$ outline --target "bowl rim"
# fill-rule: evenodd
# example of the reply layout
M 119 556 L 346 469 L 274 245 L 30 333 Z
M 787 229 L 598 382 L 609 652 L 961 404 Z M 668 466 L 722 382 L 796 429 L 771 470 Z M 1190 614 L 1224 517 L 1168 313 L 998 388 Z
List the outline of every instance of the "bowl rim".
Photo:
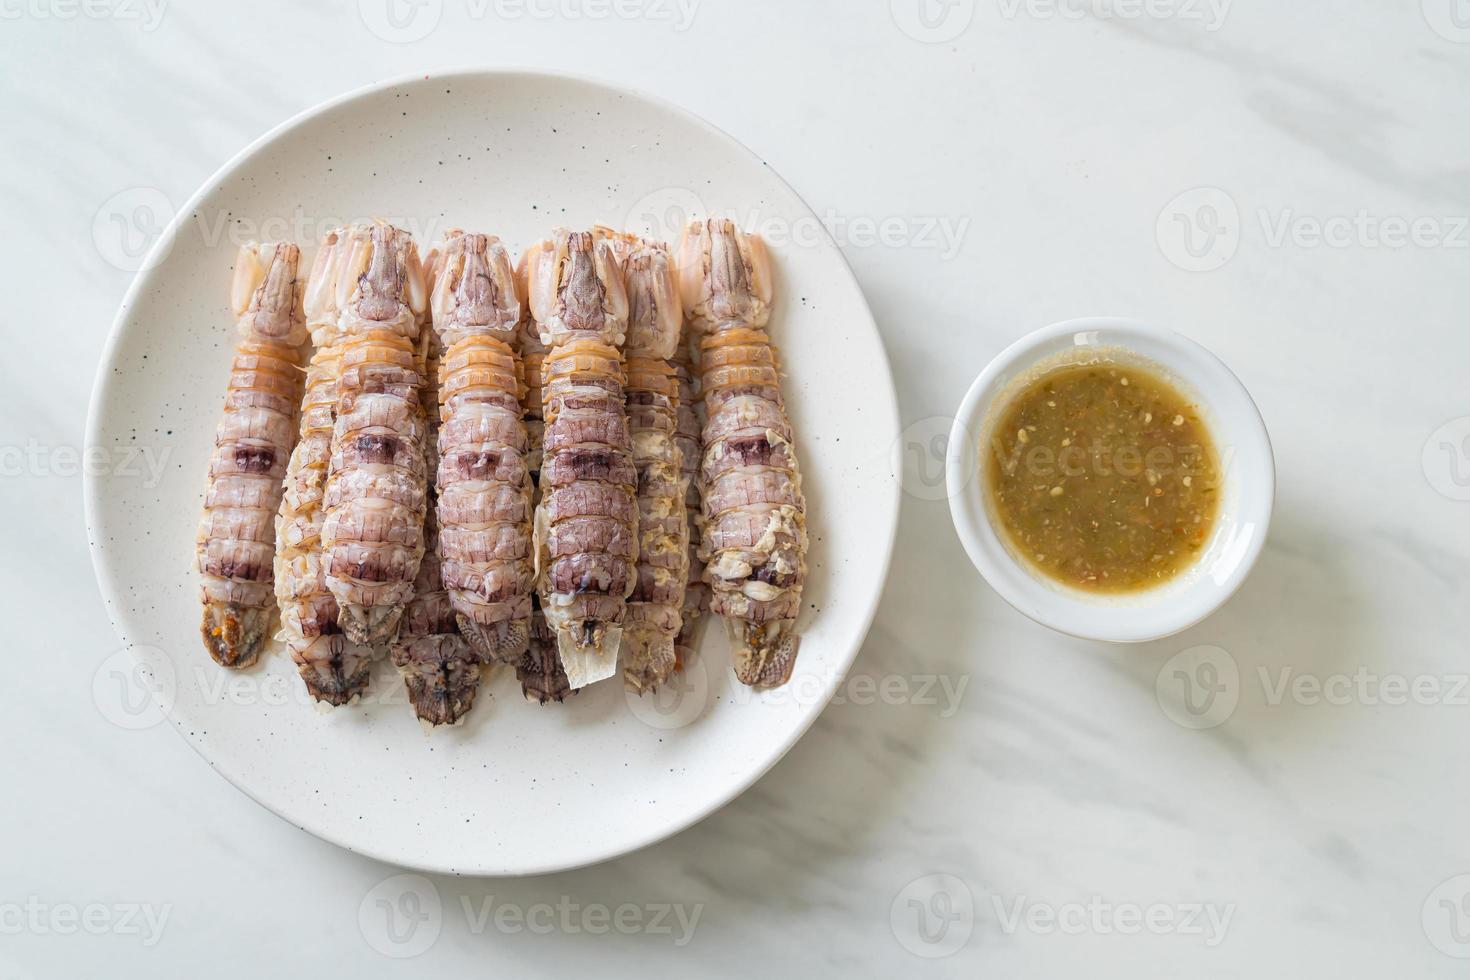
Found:
M 1268 539 L 1276 492 L 1275 460 L 1269 434 L 1259 408 L 1238 376 L 1214 352 L 1180 333 L 1126 317 L 1094 316 L 1059 321 L 1022 336 L 996 355 L 974 380 L 956 412 L 946 455 L 946 490 L 956 532 L 971 561 L 993 589 L 1014 608 L 1042 626 L 1076 638 L 1117 643 L 1139 643 L 1166 638 L 1198 624 L 1227 603 L 1249 577 Z M 1151 362 L 1157 360 L 1128 343 L 1130 336 L 1178 354 L 1180 362 L 1192 362 L 1198 370 L 1172 363 L 1162 365 L 1215 409 L 1217 402 L 1206 397 L 1209 386 L 1197 383 L 1203 373 L 1232 400 L 1228 423 L 1237 457 L 1255 468 L 1234 510 L 1251 532 L 1225 579 L 1190 602 L 1171 599 L 1140 606 L 1088 604 L 1048 584 L 1020 564 L 994 527 L 977 484 L 978 448 L 976 441 L 993 404 L 1017 373 L 1047 358 L 1058 341 L 1072 335 L 1084 347 L 1080 335 L 1104 332 L 1117 335 L 1115 345 Z

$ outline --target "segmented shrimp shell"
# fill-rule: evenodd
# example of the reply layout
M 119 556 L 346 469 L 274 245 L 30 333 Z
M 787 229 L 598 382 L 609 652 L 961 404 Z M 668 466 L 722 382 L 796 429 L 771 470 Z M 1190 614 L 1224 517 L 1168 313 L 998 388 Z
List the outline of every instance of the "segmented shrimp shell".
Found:
M 281 613 L 282 636 L 310 694 L 322 704 L 343 705 L 359 695 L 368 685 L 373 650 L 346 637 L 338 624 L 339 608 L 328 586 L 322 557 L 321 532 L 325 516 L 323 505 L 335 423 L 340 362 L 340 312 L 337 301 L 338 278 L 344 270 L 350 246 L 345 229 L 337 229 L 325 235 L 305 287 L 306 324 L 318 349 L 309 364 L 301 406 L 300 437 L 291 456 L 276 525 L 275 591 Z
M 523 417 L 527 432 L 528 447 L 527 462 L 534 483 L 539 481 L 543 457 L 544 431 L 542 373 L 547 347 L 542 343 L 524 291 L 527 287 L 526 272 L 527 261 L 524 255 L 517 269 L 517 282 L 523 301 L 523 317 L 517 331 L 517 351 L 521 361 L 523 377 L 526 387 L 522 397 Z
M 614 239 L 622 263 L 629 307 L 625 401 L 637 480 L 638 532 L 636 583 L 628 601 L 621 651 L 625 687 L 638 693 L 657 689 L 672 674 L 677 662 L 675 643 L 682 626 L 682 613 L 688 569 L 688 531 L 681 457 L 677 440 L 679 397 L 678 377 L 670 359 L 678 348 L 683 319 L 673 264 L 666 245 L 619 234 Z
M 657 689 L 676 668 L 675 641 L 680 632 L 688 571 L 689 538 L 680 452 L 677 442 L 678 382 L 673 366 L 663 359 L 632 357 L 628 359 L 627 409 L 637 475 L 638 530 L 637 583 L 629 598 L 623 641 L 624 684 L 638 693 Z
M 628 307 L 620 271 L 611 244 L 596 239 L 593 233 L 560 231 L 527 254 L 530 298 L 542 341 L 551 347 L 543 362 L 544 451 L 541 500 L 536 513 L 537 571 L 541 605 L 571 687 L 576 689 L 615 674 L 627 598 L 636 584 L 637 512 L 636 479 L 623 403 L 624 372 L 617 346 L 624 338 Z
M 406 609 L 390 655 L 402 678 L 417 716 L 426 728 L 459 723 L 474 705 L 486 660 L 459 632 L 458 619 L 450 593 L 445 590 L 441 575 L 441 533 L 431 484 L 424 526 L 425 552 L 415 583 L 415 594 Z M 439 339 L 430 337 L 426 362 L 425 383 L 422 396 L 428 427 L 425 443 L 427 469 L 433 472 L 437 459 L 434 421 L 438 411 L 437 373 L 439 364 Z
M 281 481 L 296 437 L 295 415 L 302 388 L 301 357 L 306 335 L 298 270 L 300 253 L 296 244 L 249 244 L 239 250 L 231 293 L 231 308 L 239 320 L 240 337 L 234 353 L 223 414 L 218 426 L 196 546 L 204 611 L 200 630 L 208 653 L 222 666 L 245 669 L 256 662 L 272 616 L 275 539 L 271 522 L 282 495 Z
M 325 498 L 326 515 L 322 536 L 328 586 L 339 603 L 339 623 L 351 641 L 384 649 L 396 634 L 405 608 L 414 595 L 414 584 L 424 551 L 426 418 L 420 401 L 424 360 L 418 346 L 427 305 L 426 285 L 415 245 L 407 232 L 382 223 L 349 229 L 350 249 L 339 285 L 342 352 L 337 411 Z
M 703 524 L 700 556 L 707 564 L 704 576 L 713 589 L 712 610 L 723 617 L 730 633 L 736 676 L 744 683 L 759 687 L 779 686 L 789 680 L 800 641 L 794 630 L 806 573 L 807 542 L 804 497 L 789 424 L 781 394 L 775 353 L 764 328 L 770 317 L 772 293 L 769 260 L 761 238 L 742 233 L 728 220 L 695 221 L 687 228 L 678 253 L 684 311 L 700 334 L 701 393 L 706 411 L 700 472 Z
M 487 661 L 517 663 L 529 646 L 534 570 L 532 552 L 532 487 L 528 463 L 528 440 L 522 416 L 520 366 L 512 346 L 521 317 L 514 272 L 507 251 L 496 237 L 451 232 L 435 262 L 435 286 L 432 299 L 435 330 L 445 349 L 439 377 L 441 423 L 437 480 L 443 575 L 462 633 Z
M 679 387 L 677 411 L 678 417 L 675 439 L 680 452 L 681 482 L 685 489 L 686 528 L 688 565 L 681 615 L 681 626 L 675 642 L 676 671 L 684 669 L 698 652 L 705 612 L 709 610 L 711 591 L 704 579 L 705 565 L 698 555 L 702 524 L 700 489 L 697 474 L 701 457 L 702 424 L 697 411 L 698 403 L 693 381 L 693 370 L 683 345 L 673 360 Z
M 528 302 L 528 256 L 523 255 L 516 269 L 517 290 L 522 299 L 522 318 L 517 333 L 517 345 L 526 384 L 521 397 L 528 442 L 527 461 L 531 473 L 536 505 L 540 503 L 540 473 L 542 464 L 544 427 L 542 403 L 542 368 L 547 348 L 541 341 Z M 548 625 L 541 608 L 539 595 L 533 591 L 529 646 L 516 666 L 516 673 L 526 699 L 543 705 L 551 701 L 562 702 L 572 691 L 558 654 L 555 634 Z

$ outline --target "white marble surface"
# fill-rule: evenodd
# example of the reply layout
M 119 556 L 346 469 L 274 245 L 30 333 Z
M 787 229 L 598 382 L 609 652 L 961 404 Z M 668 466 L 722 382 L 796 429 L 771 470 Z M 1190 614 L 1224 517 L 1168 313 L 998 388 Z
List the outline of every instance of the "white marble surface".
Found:
M 380 4 L 0 1 L 0 156 L 6 383 L 0 395 L 10 681 L 0 693 L 6 800 L 0 817 L 0 977 L 451 973 L 644 975 L 651 965 L 690 975 L 1289 976 L 1462 976 L 1470 932 L 1467 760 L 1470 513 L 1470 427 L 1435 431 L 1469 414 L 1470 128 L 1470 14 L 1462 0 L 1148 0 L 924 0 L 852 2 L 428 1 L 395 28 Z M 382 906 L 404 894 L 395 870 L 337 850 L 276 819 L 221 780 L 164 724 L 133 732 L 114 724 L 94 675 L 117 648 L 91 578 L 75 462 L 94 370 L 140 234 L 254 136 L 317 101 L 384 77 L 458 64 L 545 66 L 598 75 L 683 102 L 756 149 L 831 221 L 879 317 L 911 437 L 899 546 L 884 601 L 847 693 L 774 771 L 735 804 L 662 846 L 599 867 L 537 880 L 407 882 L 442 912 L 391 934 Z M 1059 638 L 1014 614 L 974 575 L 950 529 L 933 438 L 983 362 L 1024 330 L 1091 312 L 1124 314 L 1179 328 L 1222 354 L 1257 396 L 1275 440 L 1281 477 L 1276 526 L 1255 577 L 1223 612 L 1178 639 L 1127 650 Z M 1212 645 L 1218 698 L 1202 716 L 1181 709 L 1177 653 Z M 631 904 L 645 927 L 608 925 L 600 914 Z M 660 904 L 677 905 L 665 931 L 648 928 Z

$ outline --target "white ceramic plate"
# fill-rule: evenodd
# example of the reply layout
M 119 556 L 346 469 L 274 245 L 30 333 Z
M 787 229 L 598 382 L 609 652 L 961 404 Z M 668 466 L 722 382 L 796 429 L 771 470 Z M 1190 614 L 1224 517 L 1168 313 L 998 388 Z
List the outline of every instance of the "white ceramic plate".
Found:
M 739 794 L 780 759 L 816 718 L 850 665 L 874 614 L 891 552 L 899 501 L 887 454 L 897 434 L 896 405 L 885 354 L 864 298 L 841 254 L 799 197 L 752 153 L 708 124 L 667 104 L 591 81 L 539 73 L 464 71 L 385 83 L 314 108 L 256 141 L 215 175 L 180 212 L 125 298 L 101 364 L 91 407 L 89 446 L 146 448 L 166 463 L 157 482 L 141 467 L 117 467 L 87 480 L 86 503 L 94 563 L 110 616 L 169 721 L 222 775 L 283 818 L 337 844 L 396 864 L 455 873 L 511 875 L 556 871 L 612 858 L 686 828 Z M 712 623 L 690 676 L 655 700 L 626 697 L 617 681 L 595 685 L 559 707 L 524 703 L 512 672 L 498 673 L 463 727 L 423 734 L 390 665 L 381 663 L 366 704 L 324 714 L 313 709 L 279 643 L 251 672 L 233 675 L 212 664 L 201 645 L 193 539 L 234 334 L 225 304 L 235 248 L 245 238 L 294 238 L 310 251 L 324 230 L 344 220 L 383 216 L 427 242 L 452 224 L 499 234 L 518 250 L 561 223 L 581 227 L 599 221 L 669 236 L 688 211 L 730 215 L 768 235 L 777 267 L 778 306 L 771 328 L 782 353 L 807 488 L 812 546 L 797 673 L 786 689 L 754 695 L 733 680 L 722 630 Z

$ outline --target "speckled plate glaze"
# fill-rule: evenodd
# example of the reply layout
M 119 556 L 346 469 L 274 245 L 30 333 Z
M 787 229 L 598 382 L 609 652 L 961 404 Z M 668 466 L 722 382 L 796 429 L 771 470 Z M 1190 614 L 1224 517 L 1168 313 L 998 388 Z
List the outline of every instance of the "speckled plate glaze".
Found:
M 267 133 L 225 166 L 182 209 L 125 298 L 100 367 L 89 419 L 89 446 L 150 446 L 166 463 L 159 483 L 124 470 L 87 477 L 86 504 L 94 565 L 112 619 L 165 716 L 216 770 L 281 817 L 335 844 L 396 864 L 451 873 L 509 875 L 551 872 L 613 858 L 684 829 L 740 794 L 774 764 L 812 724 L 847 671 L 874 614 L 892 549 L 900 493 L 887 463 L 898 429 L 891 375 L 871 314 L 843 257 L 801 199 L 750 151 L 698 118 L 665 103 L 588 80 L 540 73 L 461 71 L 389 82 L 324 104 Z M 296 238 L 310 253 L 324 230 L 344 220 L 383 216 L 428 242 L 453 224 L 499 234 L 518 250 L 559 224 L 584 226 L 597 221 L 670 236 L 686 212 L 727 214 L 768 235 L 776 262 L 778 302 L 771 329 L 782 353 L 809 501 L 812 542 L 801 655 L 790 686 L 756 695 L 733 680 L 722 630 L 712 622 L 690 674 L 656 699 L 627 696 L 616 681 L 593 686 L 559 707 L 526 704 L 511 673 L 493 677 L 465 725 L 427 735 L 419 728 L 390 664 L 380 664 L 366 703 L 328 713 L 315 711 L 279 643 L 251 671 L 233 675 L 212 664 L 201 645 L 193 544 L 214 428 L 221 408 L 234 328 L 225 306 L 235 248 L 245 238 Z

